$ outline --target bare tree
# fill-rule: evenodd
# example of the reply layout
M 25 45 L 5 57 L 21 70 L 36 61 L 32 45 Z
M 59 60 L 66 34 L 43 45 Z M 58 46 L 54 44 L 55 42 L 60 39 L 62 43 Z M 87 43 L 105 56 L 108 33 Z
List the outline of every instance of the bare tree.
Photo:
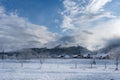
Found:
M 3 49 L 1 59 L 4 60 L 5 52 L 4 51 L 4 47 Z
M 4 68 L 5 62 L 4 64 L 5 54 L 4 45 L 2 45 L 1 48 L 1 57 L 2 63 L 1 61 L 2 65 L 2 68 Z
M 21 65 L 21 67 L 23 67 L 25 62 L 27 62 L 28 59 L 30 59 L 30 56 L 32 52 L 31 49 L 24 49 L 20 51 L 18 59 L 20 61 Z
M 42 67 L 44 62 L 48 56 L 48 53 L 46 52 L 42 52 L 37 54 L 38 60 L 39 58 L 40 70 Z
M 5 53 L 4 50 L 4 46 L 2 45 L 0 46 L 1 54 L 1 59 L 4 60 Z
M 110 52 L 110 57 L 115 60 L 115 64 L 116 66 L 115 70 L 118 70 L 119 61 L 120 57 L 120 47 L 119 47 L 112 49 Z
M 79 68 L 78 67 L 78 65 L 76 61 L 75 63 L 75 69 Z
M 90 68 L 93 68 L 93 61 L 90 61 Z
M 105 62 L 104 60 L 104 66 L 106 70 L 107 68 L 107 59 L 109 59 L 109 55 L 107 53 L 104 54 L 107 54 L 104 58 Z
M 105 59 L 104 67 L 105 65 L 105 69 L 107 69 L 107 64 Z
M 91 59 L 90 63 L 92 69 L 94 64 L 95 66 L 96 64 L 96 55 L 95 53 L 92 57 L 92 61 Z

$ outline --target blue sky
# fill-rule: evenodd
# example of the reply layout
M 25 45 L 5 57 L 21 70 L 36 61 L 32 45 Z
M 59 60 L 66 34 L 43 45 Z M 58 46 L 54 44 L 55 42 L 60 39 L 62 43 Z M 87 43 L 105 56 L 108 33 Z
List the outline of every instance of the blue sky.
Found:
M 45 47 L 45 45 L 48 47 L 53 47 L 57 45 L 61 44 L 66 47 L 69 46 L 74 46 L 79 45 L 87 48 L 93 50 L 97 45 L 100 48 L 104 47 L 107 42 L 111 39 L 116 37 L 120 37 L 120 26 L 119 28 L 120 22 L 120 11 L 119 9 L 120 5 L 120 1 L 118 0 L 0 0 L 0 43 L 1 43 L 0 47 L 6 47 L 10 49 L 14 46 L 18 45 L 17 48 L 30 47 Z M 68 38 L 70 39 L 68 41 L 67 37 Z
M 62 6 L 62 1 L 58 0 L 21 0 L 23 1 L 19 0 L 0 0 L 2 6 L 4 6 L 7 11 L 10 12 L 17 12 L 17 13 L 19 16 L 27 18 L 29 21 L 35 24 L 43 25 L 47 26 L 50 30 L 54 32 L 58 32 L 60 31 L 58 26 L 60 25 L 61 21 L 62 17 L 61 19 L 60 11 L 61 11 L 63 7 Z
M 61 14 L 62 11 L 64 11 L 64 7 L 63 2 L 65 0 L 21 0 L 23 1 L 19 0 L 0 0 L 1 6 L 4 6 L 6 10 L 9 14 L 11 12 L 15 12 L 21 17 L 23 17 L 27 19 L 34 24 L 43 25 L 47 26 L 49 30 L 53 32 L 62 33 L 61 26 L 63 18 Z M 113 0 L 115 1 L 111 0 L 113 1 L 108 4 L 106 4 L 104 8 L 109 11 L 111 11 L 114 13 L 112 14 L 119 15 L 120 15 L 118 8 L 119 8 L 118 5 L 120 5 L 119 2 L 119 0 Z M 84 0 L 87 1 L 89 2 L 89 0 Z M 83 5 L 87 4 L 89 3 L 86 3 Z

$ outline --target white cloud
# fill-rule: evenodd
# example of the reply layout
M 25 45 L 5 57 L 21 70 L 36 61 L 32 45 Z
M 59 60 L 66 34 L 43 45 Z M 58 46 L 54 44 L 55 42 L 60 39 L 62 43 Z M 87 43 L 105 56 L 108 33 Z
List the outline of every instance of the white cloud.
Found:
M 120 18 L 116 18 L 105 22 L 101 22 L 99 23 L 95 26 L 91 28 L 89 28 L 85 31 L 81 31 L 77 30 L 76 32 L 72 34 L 75 40 L 73 41 L 75 42 L 71 42 L 75 45 L 79 45 L 78 44 L 82 46 L 86 47 L 91 50 L 93 50 L 97 48 L 95 47 L 100 48 L 104 48 L 102 47 L 106 46 L 106 44 L 109 40 L 117 37 L 119 38 L 120 36 L 120 30 L 119 32 L 120 28 L 119 26 L 120 24 Z
M 97 13 L 101 11 L 104 11 L 103 7 L 109 2 L 113 1 L 111 0 L 92 0 L 92 1 L 86 8 L 86 12 L 91 13 Z
M 120 20 L 119 16 L 113 15 L 112 16 L 112 11 L 106 11 L 104 7 L 110 2 L 112 2 L 112 0 L 64 0 L 63 2 L 65 10 L 64 8 L 64 11 L 62 13 L 63 18 L 63 22 L 61 26 L 62 26 L 63 31 L 71 30 L 74 32 L 70 34 L 74 38 L 74 42 L 71 43 L 78 46 L 78 44 L 88 48 L 92 50 L 99 46 L 99 48 L 101 48 L 105 46 L 106 41 L 117 36 L 118 37 L 120 37 L 120 30 L 119 26 L 120 24 Z
M 120 18 L 115 18 L 117 19 L 108 20 L 110 21 L 103 22 L 99 24 L 91 30 L 94 34 L 92 37 L 92 38 L 94 41 L 95 43 L 96 41 L 96 46 L 98 44 L 102 46 L 106 46 L 105 45 L 104 43 L 108 40 L 115 37 L 120 37 L 120 30 L 119 32 L 120 28 L 119 26 L 120 24 Z
M 43 44 L 46 44 L 52 41 L 54 41 L 56 34 L 52 33 L 53 32 L 48 31 L 48 29 L 44 26 L 33 24 L 26 19 L 22 17 L 20 17 L 16 14 L 10 13 L 11 14 L 6 14 L 6 12 L 4 8 L 2 7 L 0 7 L 0 15 L 1 13 L 0 18 L 0 47 L 1 49 L 4 48 L 8 50 L 18 49 L 22 48 L 35 47 L 41 47 L 45 45 Z
M 111 0 L 64 0 L 63 3 L 65 9 L 64 10 L 62 13 L 63 18 L 63 22 L 61 26 L 63 30 L 63 31 L 70 30 L 68 29 L 73 30 L 80 28 L 84 28 L 84 27 L 89 25 L 93 22 L 100 19 L 107 18 L 114 18 L 115 16 L 111 14 L 112 13 L 104 10 L 104 6 L 109 2 L 111 2 Z

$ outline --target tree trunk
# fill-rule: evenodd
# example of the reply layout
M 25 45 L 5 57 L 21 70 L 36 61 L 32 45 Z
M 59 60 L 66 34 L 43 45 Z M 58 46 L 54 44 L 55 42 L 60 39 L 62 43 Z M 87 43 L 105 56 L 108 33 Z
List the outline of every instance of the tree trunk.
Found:
M 107 67 L 106 62 L 105 64 L 105 70 Z
M 92 62 L 91 64 L 91 69 L 92 67 Z
M 118 61 L 116 61 L 116 69 L 114 70 L 118 70 Z
M 75 69 L 77 69 L 77 63 L 75 63 Z

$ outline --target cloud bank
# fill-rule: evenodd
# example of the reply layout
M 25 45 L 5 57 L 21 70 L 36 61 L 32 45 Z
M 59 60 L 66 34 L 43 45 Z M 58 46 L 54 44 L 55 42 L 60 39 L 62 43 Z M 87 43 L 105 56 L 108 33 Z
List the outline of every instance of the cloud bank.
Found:
M 8 13 L 1 5 L 0 10 L 0 50 L 3 50 L 3 48 L 7 50 L 14 50 L 23 48 L 40 47 L 53 47 L 57 45 L 61 44 L 64 46 L 72 46 L 79 45 L 85 47 L 92 50 L 104 47 L 109 40 L 114 38 L 115 37 L 120 37 L 120 26 L 119 28 L 120 22 L 120 18 L 119 16 L 114 14 L 114 16 L 112 11 L 106 9 L 107 5 L 113 1 L 111 0 L 62 0 L 63 2 L 64 9 L 61 13 L 63 19 L 62 22 L 61 27 L 63 34 L 64 35 L 60 34 L 53 33 L 48 30 L 46 26 L 41 25 L 37 25 L 32 23 L 25 18 L 19 16 L 15 13 Z M 67 34 L 67 35 L 65 34 L 66 32 Z
M 71 35 L 75 38 L 73 39 L 75 39 L 73 43 L 74 45 L 78 45 L 78 44 L 88 48 L 89 49 L 93 50 L 97 48 L 101 48 L 104 47 L 106 42 L 110 39 L 116 37 L 114 36 L 120 37 L 120 26 L 119 28 L 120 22 L 120 17 L 112 14 L 114 12 L 110 11 L 107 11 L 105 7 L 107 7 L 105 6 L 113 1 L 111 0 L 65 0 L 63 1 L 64 9 L 61 13 L 62 17 L 63 17 L 63 21 L 61 25 L 63 32 L 68 32 L 66 31 L 70 30 L 73 32 L 68 34 Z
M 51 32 L 47 29 L 47 27 L 39 25 L 34 24 L 30 22 L 26 19 L 22 17 L 20 17 L 15 13 L 7 13 L 5 9 L 3 8 L 5 7 L 0 7 L 0 50 L 6 49 L 7 51 L 11 50 L 15 50 L 23 48 L 39 47 L 43 47 L 46 44 L 52 41 L 54 41 L 56 34 Z

